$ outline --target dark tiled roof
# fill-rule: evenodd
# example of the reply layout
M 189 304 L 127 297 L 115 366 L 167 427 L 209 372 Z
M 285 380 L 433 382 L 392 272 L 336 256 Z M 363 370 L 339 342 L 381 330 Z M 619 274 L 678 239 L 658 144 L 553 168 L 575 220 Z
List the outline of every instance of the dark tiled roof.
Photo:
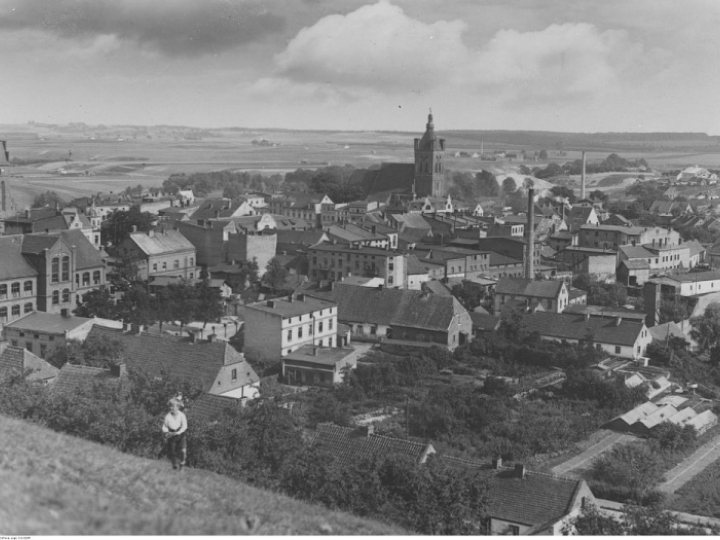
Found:
M 277 244 L 304 245 L 309 246 L 314 245 L 321 241 L 325 235 L 325 231 L 311 230 L 305 230 L 301 231 L 293 230 L 277 230 Z
M 495 290 L 497 294 L 504 294 L 533 297 L 536 298 L 557 298 L 563 285 L 563 281 L 536 281 L 524 278 L 500 278 Z
M 643 326 L 642 322 L 621 319 L 619 326 L 616 319 L 600 317 L 590 317 L 587 321 L 585 316 L 565 313 L 543 313 L 525 314 L 523 320 L 528 333 L 538 332 L 542 336 L 553 337 L 559 339 L 584 340 L 589 334 L 593 335 L 596 342 L 625 346 L 633 346 L 639 335 Z
M 578 298 L 583 296 L 587 296 L 588 293 L 585 291 L 572 286 L 568 286 L 568 296 L 570 300 Z
M 517 259 L 495 252 L 491 251 L 489 253 L 489 264 L 491 267 L 494 266 L 512 264 L 522 264 L 524 261 Z
M 190 215 L 191 220 L 216 218 L 216 213 L 219 213 L 219 217 L 224 218 L 230 217 L 241 205 L 245 201 L 233 201 L 229 199 L 206 199 L 195 212 Z
M 209 392 L 224 366 L 237 370 L 238 374 L 237 380 L 233 382 L 233 388 L 239 388 L 259 381 L 258 376 L 240 353 L 227 343 L 221 341 L 209 342 L 204 340 L 192 345 L 187 339 L 174 336 L 143 333 L 139 334 L 125 334 L 120 331 L 104 328 L 94 325 L 87 337 L 101 336 L 119 340 L 124 344 L 123 358 L 129 368 L 143 370 L 149 373 L 164 373 L 180 380 L 191 381 L 201 386 L 203 391 Z M 231 391 L 227 387 L 224 391 Z
M 415 166 L 412 162 L 407 164 L 383 164 L 371 180 L 370 184 L 369 193 L 375 193 L 392 190 L 400 189 L 404 191 L 411 191 L 415 173 Z
M 209 423 L 220 420 L 225 412 L 236 409 L 241 406 L 241 401 L 235 398 L 211 394 L 203 392 L 196 400 L 191 403 L 188 411 L 188 415 L 191 420 L 197 420 L 204 423 Z
M 96 249 L 83 233 L 80 230 L 74 229 L 59 233 L 59 236 L 65 241 L 68 246 L 75 246 L 76 264 L 77 270 L 100 267 L 104 265 L 102 254 L 100 250 Z
M 54 314 L 42 312 L 32 312 L 6 325 L 6 327 L 29 331 L 34 331 L 55 334 L 63 334 L 67 331 L 71 331 L 93 319 L 74 316 L 64 317 L 59 314 Z
M 479 474 L 488 481 L 488 513 L 490 517 L 535 527 L 555 522 L 570 512 L 583 481 L 527 471 L 524 478 L 520 478 L 513 469 L 503 467 L 496 469 L 490 466 L 447 456 L 437 457 L 449 467 Z
M 428 273 L 428 267 L 419 260 L 417 256 L 409 254 L 407 258 L 407 275 L 424 275 Z
M 376 456 L 386 457 L 392 455 L 401 455 L 406 456 L 419 463 L 424 460 L 427 454 L 434 452 L 430 445 L 407 440 L 392 438 L 374 434 L 370 435 L 364 435 L 355 429 L 337 426 L 332 424 L 319 424 L 316 430 L 311 436 L 312 440 L 321 448 L 334 456 L 340 465 L 350 465 L 365 459 L 370 459 Z
M 656 255 L 644 247 L 642 246 L 622 246 L 618 249 L 629 259 L 636 259 L 640 258 L 643 259 L 654 258 Z
M 55 394 L 71 395 L 77 393 L 80 388 L 86 387 L 93 382 L 115 382 L 120 384 L 126 380 L 126 376 L 118 377 L 114 376 L 109 369 L 71 364 L 65 364 L 60 370 L 52 385 L 52 392 Z
M 23 348 L 8 346 L 0 355 L 0 375 L 11 373 L 24 373 L 27 369 L 33 372 L 27 376 L 27 380 L 45 380 L 54 378 L 58 374 L 59 370 L 44 360 Z
M 359 323 L 359 322 L 383 325 L 392 325 L 442 331 L 447 331 L 455 314 L 467 312 L 454 297 L 435 294 L 424 294 L 420 291 L 393 289 L 376 289 L 338 284 L 328 296 L 338 303 L 338 320 Z
M 716 280 L 720 280 L 720 271 L 709 271 L 707 272 L 701 272 L 684 274 L 671 276 L 670 279 L 681 282 L 690 283 L 705 281 Z
M 30 235 L 24 235 L 22 242 L 22 252 L 29 254 L 37 254 L 41 253 L 46 249 L 51 249 L 58 241 L 58 235 L 38 234 L 32 234 Z
M 0 236 L 0 254 L 3 254 L 0 258 L 0 280 L 37 276 L 38 272 L 34 269 L 22 255 L 23 235 L 14 235 L 12 236 Z
M 495 330 L 500 322 L 500 318 L 492 315 L 481 313 L 471 312 L 470 315 L 472 323 L 473 328 L 482 330 L 486 331 L 491 330 Z
M 634 270 L 650 269 L 650 264 L 644 259 L 629 259 L 621 262 L 620 264 L 624 265 L 627 269 Z

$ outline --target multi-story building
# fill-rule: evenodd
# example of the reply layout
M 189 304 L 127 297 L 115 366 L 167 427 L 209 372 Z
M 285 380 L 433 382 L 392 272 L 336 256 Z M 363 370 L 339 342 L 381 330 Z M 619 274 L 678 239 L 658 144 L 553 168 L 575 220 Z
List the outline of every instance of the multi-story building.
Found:
M 680 237 L 678 232 L 668 228 L 653 227 L 647 228 L 628 226 L 606 225 L 595 224 L 597 225 L 585 225 L 580 228 L 578 239 L 578 245 L 582 247 L 606 248 L 617 251 L 620 246 L 628 246 L 649 245 L 653 247 L 666 247 L 680 244 Z
M 385 286 L 392 287 L 404 288 L 406 281 L 406 257 L 402 252 L 368 247 L 350 247 L 339 244 L 326 243 L 310 247 L 308 254 L 310 279 L 317 280 L 340 281 L 346 277 L 356 275 L 367 277 L 382 277 L 385 281 Z
M 36 310 L 51 313 L 57 313 L 74 308 L 75 304 L 81 302 L 82 294 L 106 284 L 105 264 L 102 253 L 95 249 L 79 229 L 49 234 L 13 235 L 0 239 L 0 308 L 0 325 Z
M 338 347 L 337 334 L 337 304 L 332 301 L 313 298 L 302 294 L 298 294 L 257 303 L 246 306 L 244 333 L 245 337 L 245 351 L 248 356 L 267 359 L 279 359 L 303 346 L 310 345 L 325 347 Z
M 132 232 L 120 247 L 120 251 L 123 255 L 137 262 L 139 277 L 146 281 L 156 277 L 174 277 L 188 279 L 195 279 L 198 275 L 198 270 L 196 264 L 196 250 L 193 244 L 188 240 L 177 230 L 152 231 L 145 233 Z
M 442 275 L 438 276 L 437 272 L 433 273 L 433 277 L 437 279 L 460 278 L 467 278 L 487 275 L 489 271 L 489 267 L 490 253 L 450 246 L 439 246 L 423 252 L 419 247 L 415 251 L 418 257 L 422 257 L 421 261 L 432 264 L 442 263 Z

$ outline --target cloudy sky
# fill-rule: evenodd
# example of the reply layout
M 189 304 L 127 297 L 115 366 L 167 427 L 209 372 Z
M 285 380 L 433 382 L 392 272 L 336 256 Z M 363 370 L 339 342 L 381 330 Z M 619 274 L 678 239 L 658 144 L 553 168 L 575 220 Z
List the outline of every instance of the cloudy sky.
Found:
M 176 124 L 210 127 L 226 126 L 415 131 L 422 129 L 428 108 L 432 107 L 437 129 L 515 129 L 565 131 L 699 131 L 720 135 L 720 0 L 305 0 L 0 0 L 0 92 L 3 123 L 46 122 L 57 123 Z

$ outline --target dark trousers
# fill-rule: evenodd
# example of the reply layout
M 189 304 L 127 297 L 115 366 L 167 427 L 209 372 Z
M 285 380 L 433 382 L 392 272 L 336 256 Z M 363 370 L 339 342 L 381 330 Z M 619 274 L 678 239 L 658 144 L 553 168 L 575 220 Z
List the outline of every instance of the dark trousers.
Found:
M 187 445 L 186 432 L 179 435 L 172 435 L 168 438 L 166 443 L 169 456 L 174 467 L 179 463 L 183 465 L 185 464 Z

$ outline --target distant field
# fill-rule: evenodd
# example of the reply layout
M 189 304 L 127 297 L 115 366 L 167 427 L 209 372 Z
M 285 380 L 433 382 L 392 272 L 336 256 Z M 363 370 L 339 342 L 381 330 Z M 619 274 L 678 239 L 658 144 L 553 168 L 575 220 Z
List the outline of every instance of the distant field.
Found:
M 7 138 L 11 157 L 45 162 L 21 167 L 6 167 L 4 178 L 9 181 L 16 208 L 28 206 L 36 195 L 50 189 L 69 199 L 98 192 L 121 191 L 128 186 L 159 186 L 170 174 L 232 169 L 256 171 L 266 174 L 283 173 L 302 167 L 315 168 L 328 164 L 367 167 L 385 162 L 413 162 L 413 138 L 421 136 L 424 126 L 420 122 L 416 133 L 388 132 L 347 132 L 225 129 L 209 130 L 164 126 L 146 127 L 121 126 L 99 127 L 0 126 L 0 139 Z M 657 135 L 656 139 L 646 134 L 571 134 L 540 132 L 481 132 L 438 131 L 439 136 L 447 138 L 446 167 L 451 170 L 479 171 L 486 168 L 497 175 L 516 174 L 521 163 L 504 161 L 487 162 L 474 158 L 453 157 L 454 151 L 490 152 L 499 149 L 525 150 L 529 152 L 548 150 L 550 161 L 560 163 L 580 158 L 582 149 L 588 150 L 588 160 L 601 160 L 614 151 L 629 159 L 643 157 L 657 170 L 676 169 L 695 164 L 711 168 L 720 167 L 720 145 L 717 138 L 698 134 Z M 264 139 L 279 146 L 255 146 L 251 141 Z M 77 174 L 88 172 L 90 176 L 60 175 L 60 169 Z M 620 190 L 627 186 L 623 184 L 602 189 Z M 547 163 L 527 162 L 528 167 L 543 166 Z M 596 177 L 588 176 L 588 185 L 593 187 Z M 557 156 L 557 148 L 562 148 L 567 155 Z M 199 135 L 199 140 L 185 140 Z

